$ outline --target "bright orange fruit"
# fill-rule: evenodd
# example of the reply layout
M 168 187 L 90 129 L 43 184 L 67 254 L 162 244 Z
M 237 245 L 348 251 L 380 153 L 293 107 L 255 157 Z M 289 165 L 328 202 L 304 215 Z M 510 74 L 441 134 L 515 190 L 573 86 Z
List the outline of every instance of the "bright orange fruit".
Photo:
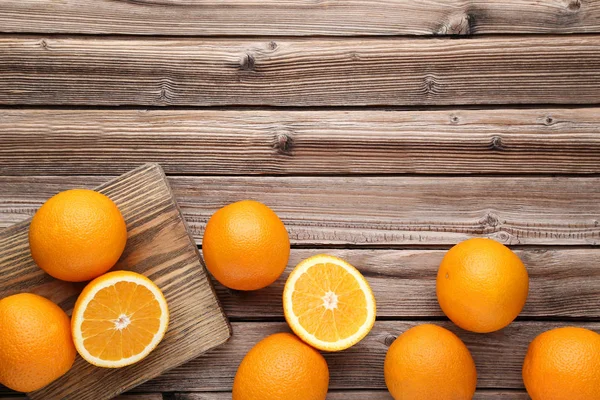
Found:
M 301 339 L 315 348 L 326 351 L 337 351 L 346 349 L 361 341 L 370 331 L 376 318 L 376 305 L 374 296 L 368 283 L 361 273 L 351 265 L 339 258 L 327 255 L 317 255 L 300 262 L 291 273 L 285 285 L 283 297 L 283 302 L 285 318 L 292 329 Z
M 524 361 L 522 374 L 526 389 L 532 400 L 593 400 L 600 399 L 600 334 L 586 329 L 574 327 L 566 327 L 551 330 L 543 333 L 536 337 L 531 343 Z
M 451 248 L 444 257 L 439 268 L 437 278 L 437 296 L 440 306 L 446 315 L 457 325 L 466 330 L 481 333 L 497 331 L 509 325 L 523 309 L 528 295 L 529 281 L 527 270 L 517 255 L 504 245 L 491 239 L 473 238 L 462 242 Z
M 22 392 L 29 392 L 37 390 L 49 384 L 63 375 L 70 369 L 75 359 L 76 353 L 71 336 L 70 321 L 65 312 L 58 306 L 46 298 L 31 293 L 21 293 L 0 300 L 0 383 L 14 390 Z
M 118 208 L 107 196 L 91 190 L 75 189 L 59 193 L 45 202 L 32 219 L 29 230 L 29 243 L 32 256 L 37 265 L 50 275 L 61 280 L 76 282 L 86 281 L 101 275 L 115 265 L 124 250 L 127 238 L 126 224 Z
M 78 352 L 85 360 L 99 367 L 118 368 L 133 364 L 143 359 L 160 343 L 168 327 L 169 313 L 166 301 L 160 289 L 150 280 L 144 276 L 130 271 L 114 271 L 101 276 L 88 284 L 79 297 L 75 305 L 72 318 L 72 334 Z
M 325 400 L 327 394 L 329 381 L 329 371 L 326 361 L 320 353 L 300 340 L 294 335 L 287 333 L 279 333 L 270 336 L 260 341 L 249 351 L 242 361 L 235 376 L 232 396 L 232 400 Z
M 211 273 L 221 284 L 232 289 L 249 291 L 264 288 L 277 280 L 284 270 L 288 262 L 290 251 L 290 243 L 288 234 L 284 225 L 277 215 L 267 206 L 256 201 L 246 200 L 228 205 L 218 210 L 208 221 L 204 234 L 202 244 L 202 252 L 206 266 Z
M 477 376 L 475 364 L 470 352 L 464 344 L 456 335 L 444 328 L 430 324 L 423 324 L 409 329 L 397 338 L 388 349 L 384 364 L 384 374 L 386 384 L 394 400 L 471 400 L 476 390 Z

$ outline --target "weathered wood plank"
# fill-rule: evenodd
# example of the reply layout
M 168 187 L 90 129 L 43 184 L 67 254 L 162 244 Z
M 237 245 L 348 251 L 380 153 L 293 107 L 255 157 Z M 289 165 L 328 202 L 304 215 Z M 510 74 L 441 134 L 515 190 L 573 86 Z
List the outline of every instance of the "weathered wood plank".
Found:
M 26 110 L 0 109 L 0 175 L 27 175 L 120 174 L 144 162 L 160 162 L 167 173 L 212 175 L 233 174 L 366 174 L 421 173 L 451 174 L 466 173 L 550 173 L 573 174 L 600 173 L 600 107 L 579 109 L 406 111 L 264 111 L 164 110 Z
M 234 334 L 231 340 L 220 348 L 169 372 L 154 380 L 140 386 L 138 390 L 151 391 L 213 391 L 230 390 L 235 373 L 241 360 L 248 350 L 261 339 L 269 334 L 289 330 L 286 323 L 248 323 L 233 323 Z M 469 348 L 475 360 L 478 372 L 478 388 L 490 388 L 523 389 L 521 374 L 522 364 L 528 345 L 533 338 L 542 332 L 566 324 L 555 322 L 516 322 L 499 332 L 484 335 L 464 332 L 451 323 L 435 322 L 458 334 Z M 330 370 L 330 389 L 385 389 L 383 370 L 383 363 L 388 347 L 397 335 L 420 322 L 384 321 L 376 323 L 374 329 L 364 340 L 354 347 L 343 352 L 325 354 Z M 600 323 L 579 323 L 578 325 L 600 332 Z
M 406 0 L 389 0 L 365 2 L 350 0 L 333 1 L 273 0 L 178 1 L 130 1 L 116 2 L 108 0 L 69 0 L 41 3 L 34 0 L 4 0 L 0 5 L 0 32 L 15 32 L 158 35 L 415 35 L 441 35 L 450 34 L 463 35 L 483 33 L 563 33 L 600 31 L 600 2 L 593 0 L 547 0 L 543 2 L 528 0 L 488 1 L 434 0 L 417 2 Z
M 170 325 L 160 344 L 144 361 L 121 370 L 95 367 L 78 356 L 70 370 L 61 377 L 42 389 L 27 394 L 33 400 L 106 400 L 161 374 L 166 370 L 182 364 L 227 341 L 231 334 L 230 327 L 211 285 L 207 273 L 200 264 L 198 249 L 190 237 L 172 192 L 161 169 L 155 164 L 146 164 L 95 189 L 111 198 L 119 208 L 127 225 L 128 236 L 126 246 L 115 268 L 129 270 L 146 275 L 160 288 L 168 303 L 170 312 Z M 0 298 L 21 292 L 29 292 L 41 295 L 56 303 L 69 313 L 83 285 L 57 280 L 44 273 L 31 258 L 28 240 L 29 220 L 0 232 Z
M 293 249 L 287 269 L 279 280 L 265 289 L 254 292 L 231 291 L 218 284 L 214 285 L 229 318 L 248 319 L 283 317 L 281 293 L 290 271 L 301 260 L 319 253 L 331 254 L 344 258 L 361 270 L 371 285 L 377 300 L 377 313 L 379 317 L 431 317 L 444 315 L 438 305 L 435 288 L 437 271 L 445 250 L 371 250 Z M 537 250 L 524 249 L 516 251 L 527 267 L 530 277 L 529 297 L 520 317 L 600 318 L 600 268 L 598 264 L 600 250 L 588 249 L 559 249 Z
M 330 391 L 327 396 L 327 400 L 392 400 L 391 396 L 387 390 L 353 390 L 351 391 Z M 478 390 L 472 400 L 505 400 L 509 399 L 514 400 L 528 400 L 529 398 L 524 391 L 507 391 L 485 390 Z M 174 393 L 175 400 L 231 400 L 231 393 L 223 392 L 204 393 L 194 392 L 188 393 Z
M 194 236 L 200 242 L 205 223 L 218 208 L 235 201 L 249 198 L 264 202 L 278 213 L 289 230 L 293 244 L 306 246 L 319 245 L 449 245 L 473 236 L 487 236 L 508 244 L 575 245 L 596 245 L 600 238 L 600 178 L 532 177 L 450 177 L 442 179 L 434 177 L 177 177 L 169 177 L 175 195 Z M 74 187 L 88 187 L 107 181 L 108 177 L 14 177 L 0 176 L 0 228 L 27 218 L 48 198 L 59 191 Z
M 122 39 L 17 37 L 5 36 L 0 41 L 0 104 L 113 105 L 129 104 L 162 106 L 171 105 L 215 106 L 222 105 L 325 106 L 395 105 L 526 104 L 549 103 L 573 104 L 600 103 L 600 36 L 527 37 L 487 37 L 470 40 L 435 39 L 427 40 L 399 39 L 328 39 L 261 41 L 237 39 L 200 40 L 196 39 Z
M 163 397 L 161 393 L 141 393 L 139 394 L 126 394 L 115 397 L 114 400 L 163 400 Z M 9 394 L 10 397 L 5 397 L 2 393 L 10 393 L 6 387 L 0 385 L 0 399 L 5 400 L 25 400 L 28 398 L 24 395 L 18 394 Z

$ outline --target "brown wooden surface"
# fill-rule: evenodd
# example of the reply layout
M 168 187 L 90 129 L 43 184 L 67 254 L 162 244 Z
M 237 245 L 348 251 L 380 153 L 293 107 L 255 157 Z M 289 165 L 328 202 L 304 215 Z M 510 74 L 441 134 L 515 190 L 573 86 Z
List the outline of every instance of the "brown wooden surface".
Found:
M 98 187 L 100 191 L 113 199 L 120 209 L 127 224 L 128 238 L 124 252 L 114 269 L 134 270 L 149 277 L 161 288 L 169 304 L 170 316 L 170 326 L 162 342 L 143 362 L 121 369 L 107 369 L 95 367 L 78 357 L 72 369 L 62 377 L 43 389 L 28 395 L 33 399 L 46 400 L 58 399 L 101 400 L 110 398 L 187 361 L 225 342 L 230 334 L 228 323 L 219 305 L 204 269 L 199 261 L 197 248 L 189 236 L 176 203 L 160 168 L 151 163 Z M 59 281 L 46 274 L 34 263 L 29 251 L 28 234 L 29 220 L 0 232 L 0 297 L 22 292 L 33 292 L 49 298 L 67 311 L 71 310 L 78 294 L 84 285 Z
M 4 0 L 0 5 L 0 32 L 13 32 L 166 35 L 406 35 L 441 35 L 450 34 L 463 35 L 483 33 L 563 33 L 600 31 L 600 3 L 596 0 L 546 0 L 542 2 L 530 0 L 487 1 L 437 0 L 420 1 L 402 0 L 363 1 L 353 0 L 329 1 L 285 0 L 266 0 L 186 1 L 182 0 L 156 1 L 65 0 L 58 2 L 41 2 L 34 0 Z
M 161 393 L 137 394 L 131 394 L 119 396 L 114 400 L 231 400 L 231 393 L 227 392 L 214 392 L 210 393 L 189 392 L 185 393 L 173 393 L 165 394 L 165 399 Z M 393 400 L 387 390 L 353 390 L 351 391 L 331 391 L 328 393 L 327 400 Z M 525 400 L 530 398 L 522 391 L 516 391 L 478 390 L 473 400 Z M 3 400 L 21 400 L 25 397 L 12 397 L 4 398 L 3 396 Z
M 247 351 L 262 338 L 269 334 L 290 330 L 285 322 L 241 322 L 233 324 L 233 337 L 228 343 L 205 355 L 140 386 L 136 390 L 148 392 L 157 391 L 165 392 L 180 391 L 219 391 L 230 390 L 235 373 L 240 362 Z M 536 336 L 546 330 L 565 325 L 559 322 L 515 322 L 501 331 L 484 335 L 462 331 L 450 322 L 435 322 L 457 333 L 471 351 L 477 367 L 479 388 L 504 388 L 523 389 L 521 374 L 523 360 L 529 343 Z M 330 368 L 330 389 L 385 389 L 383 366 L 386 351 L 396 336 L 411 327 L 427 321 L 378 321 L 369 335 L 357 345 L 348 350 L 341 352 L 324 354 Z M 590 323 L 577 322 L 577 326 L 585 327 L 600 332 L 600 322 Z
M 360 390 L 358 391 L 355 390 L 351 391 L 330 391 L 326 400 L 393 400 L 387 390 L 371 390 L 367 391 Z M 518 391 L 506 391 L 484 390 L 479 390 L 476 394 L 473 400 L 526 400 L 530 398 L 524 392 Z M 231 394 L 229 393 L 175 393 L 175 400 L 231 400 Z
M 232 378 L 244 353 L 267 334 L 287 329 L 281 311 L 281 289 L 291 268 L 301 259 L 324 251 L 348 259 L 366 275 L 378 300 L 378 320 L 372 333 L 354 349 L 327 356 L 332 378 L 328 400 L 392 400 L 384 387 L 382 365 L 385 352 L 394 337 L 412 325 L 433 321 L 456 331 L 474 353 L 480 378 L 475 400 L 527 400 L 520 373 L 527 342 L 542 331 L 567 324 L 600 330 L 600 95 L 600 0 L 372 0 L 123 0 L 0 0 L 0 230 L 25 220 L 52 194 L 73 187 L 93 187 L 149 161 L 162 164 L 196 243 L 200 243 L 206 221 L 218 207 L 250 197 L 265 202 L 279 214 L 289 230 L 293 248 L 286 273 L 272 287 L 253 293 L 235 292 L 216 285 L 217 293 L 233 323 L 234 337 L 228 344 L 137 388 L 123 400 L 230 400 Z M 472 236 L 488 236 L 513 246 L 527 267 L 532 281 L 528 301 L 518 320 L 503 331 L 487 335 L 468 334 L 446 321 L 435 300 L 435 274 L 441 257 L 450 246 Z M 1 398 L 17 396 L 0 386 Z M 57 293 L 65 307 L 69 291 Z
M 234 175 L 257 174 L 286 174 L 299 175 L 427 173 L 444 174 L 471 173 L 501 174 L 506 173 L 525 174 L 540 173 L 579 174 L 600 173 L 600 108 L 581 108 L 415 111 L 336 111 L 192 110 L 34 110 L 0 109 L 0 175 L 67 175 L 120 174 L 144 162 L 159 162 L 168 174 Z
M 169 179 L 195 240 L 200 243 L 205 223 L 217 209 L 229 203 L 248 198 L 259 200 L 273 208 L 286 224 L 293 244 L 307 246 L 348 245 L 363 246 L 449 245 L 472 236 L 487 236 L 507 244 L 564 245 L 596 245 L 600 239 L 600 177 L 296 177 L 179 177 Z M 7 226 L 31 215 L 48 197 L 65 188 L 95 185 L 105 181 L 109 177 L 47 177 L 0 177 L 0 226 Z
M 165 105 L 222 106 L 229 105 L 316 106 L 509 104 L 557 103 L 562 104 L 600 103 L 600 35 L 531 37 L 484 37 L 471 40 L 436 39 L 420 40 L 401 38 L 371 39 L 279 39 L 275 40 L 215 39 L 139 39 L 28 37 L 7 35 L 0 38 L 0 104 L 61 105 Z
M 229 318 L 241 319 L 283 318 L 282 293 L 285 281 L 292 268 L 302 260 L 320 252 L 341 257 L 359 268 L 369 282 L 377 300 L 377 316 L 388 318 L 416 318 L 421 316 L 440 317 L 444 315 L 437 302 L 435 284 L 438 267 L 446 250 L 381 250 L 294 249 L 283 277 L 266 289 L 251 293 L 232 291 L 216 283 L 217 292 Z M 599 249 L 527 249 L 515 251 L 527 267 L 530 278 L 530 290 L 526 305 L 519 317 L 526 318 L 600 319 L 600 285 L 589 283 L 600 281 L 600 270 L 597 266 L 600 255 Z

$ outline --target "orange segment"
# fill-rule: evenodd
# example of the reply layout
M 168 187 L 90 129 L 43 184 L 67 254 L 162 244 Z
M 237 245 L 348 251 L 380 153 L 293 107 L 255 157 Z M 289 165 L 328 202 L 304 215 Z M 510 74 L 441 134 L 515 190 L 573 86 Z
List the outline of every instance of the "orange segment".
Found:
M 283 300 L 286 319 L 293 331 L 307 343 L 319 349 L 329 351 L 339 351 L 352 346 L 366 336 L 374 324 L 376 312 L 375 299 L 367 282 L 358 270 L 343 260 L 329 255 L 317 255 L 304 260 L 294 269 L 285 285 Z
M 116 271 L 104 275 L 91 282 L 84 290 L 78 299 L 74 309 L 72 323 L 73 338 L 77 349 L 81 356 L 89 362 L 99 367 L 116 368 L 132 364 L 146 357 L 162 340 L 168 325 L 169 314 L 165 298 L 159 288 L 151 281 L 142 275 L 128 271 Z

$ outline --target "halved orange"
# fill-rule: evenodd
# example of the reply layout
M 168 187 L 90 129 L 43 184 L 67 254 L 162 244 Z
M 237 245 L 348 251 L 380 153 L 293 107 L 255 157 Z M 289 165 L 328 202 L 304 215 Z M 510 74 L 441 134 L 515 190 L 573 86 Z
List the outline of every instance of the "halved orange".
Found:
M 364 338 L 372 329 L 376 315 L 376 305 L 374 296 L 367 281 L 357 269 L 342 259 L 328 255 L 317 255 L 300 262 L 291 273 L 285 285 L 283 297 L 284 313 L 287 321 L 294 333 L 311 346 L 324 351 L 339 351 L 349 348 Z
M 147 277 L 131 271 L 114 271 L 101 276 L 89 283 L 79 297 L 75 305 L 72 317 L 72 334 L 76 349 L 85 360 L 96 366 L 108 368 L 118 368 L 133 364 L 145 358 L 161 341 L 168 327 L 169 313 L 166 301 L 160 289 Z

